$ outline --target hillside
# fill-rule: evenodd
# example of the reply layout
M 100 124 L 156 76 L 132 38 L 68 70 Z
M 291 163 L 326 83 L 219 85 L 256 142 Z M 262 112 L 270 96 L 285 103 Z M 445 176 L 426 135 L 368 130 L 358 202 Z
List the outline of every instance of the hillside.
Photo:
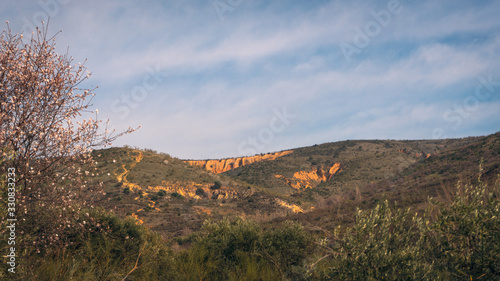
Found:
M 479 165 L 481 162 L 481 179 L 485 182 L 491 184 L 496 180 L 500 170 L 500 132 L 492 135 L 477 139 L 470 144 L 454 149 L 444 150 L 437 154 L 423 161 L 416 163 L 398 174 L 385 181 L 378 182 L 367 189 L 367 195 L 381 194 L 384 190 L 393 192 L 399 196 L 401 201 L 407 200 L 409 204 L 424 202 L 427 196 L 447 198 L 454 187 L 459 181 L 476 184 L 479 172 Z M 418 194 L 416 191 L 413 187 L 418 187 Z
M 456 191 L 457 182 L 477 184 L 480 163 L 482 163 L 481 180 L 490 185 L 494 185 L 500 173 L 500 132 L 484 137 L 455 140 L 446 140 L 447 144 L 443 149 L 428 157 L 422 158 L 403 169 L 396 170 L 383 179 L 353 189 L 347 188 L 342 192 L 334 193 L 323 198 L 319 204 L 318 208 L 306 214 L 293 215 L 286 218 L 297 220 L 306 225 L 312 230 L 333 230 L 338 224 L 349 224 L 353 223 L 354 214 L 357 208 L 370 209 L 383 199 L 387 199 L 398 207 L 411 207 L 415 210 L 423 211 L 428 205 L 428 199 L 432 197 L 448 204 Z M 406 150 L 406 157 L 413 157 L 412 153 Z
M 111 148 L 94 151 L 94 158 L 98 163 L 99 175 L 95 175 L 91 180 L 103 182 L 103 190 L 105 194 L 99 199 L 99 205 L 112 210 L 121 217 L 130 216 L 135 218 L 138 223 L 144 224 L 168 237 L 174 237 L 186 235 L 199 228 L 206 219 L 220 219 L 226 216 L 238 215 L 243 216 L 265 217 L 272 214 L 284 215 L 293 207 L 288 205 L 279 197 L 270 196 L 266 192 L 262 192 L 260 187 L 232 179 L 224 175 L 218 175 L 200 168 L 192 166 L 184 161 L 162 153 L 159 154 L 150 150 L 143 150 L 127 148 Z
M 467 138 L 463 139 L 433 140 L 408 141 L 380 140 L 359 140 L 330 143 L 295 149 L 293 153 L 277 159 L 272 162 L 262 162 L 228 171 L 224 175 L 247 182 L 262 186 L 271 191 L 275 191 L 279 193 L 294 194 L 298 197 L 310 197 L 314 194 L 324 195 L 348 189 L 360 188 L 369 184 L 389 179 L 409 167 L 443 151 L 455 149 L 472 143 L 479 138 Z
M 369 208 L 382 198 L 388 198 L 402 206 L 424 206 L 428 196 L 445 196 L 443 186 L 455 184 L 458 176 L 466 180 L 476 177 L 480 158 L 484 159 L 484 175 L 490 179 L 498 175 L 500 164 L 500 133 L 484 137 L 474 137 L 459 139 L 406 141 L 386 140 L 353 140 L 310 146 L 272 154 L 257 156 L 253 158 L 206 160 L 181 160 L 162 153 L 152 151 L 127 148 L 113 148 L 94 151 L 99 173 L 92 179 L 103 182 L 105 194 L 99 199 L 99 204 L 123 217 L 129 216 L 170 238 L 189 235 L 193 231 L 198 230 L 206 219 L 218 220 L 226 216 L 236 216 L 249 217 L 262 222 L 270 222 L 292 218 L 302 221 L 312 229 L 316 227 L 329 229 L 339 222 L 352 222 L 353 212 L 357 207 Z

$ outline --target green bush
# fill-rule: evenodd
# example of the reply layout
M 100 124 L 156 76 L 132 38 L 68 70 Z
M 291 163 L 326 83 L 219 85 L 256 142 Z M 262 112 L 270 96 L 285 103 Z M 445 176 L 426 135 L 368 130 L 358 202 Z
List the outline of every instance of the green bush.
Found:
M 281 226 L 264 232 L 255 222 L 238 218 L 232 221 L 226 218 L 219 222 L 205 222 L 202 231 L 195 235 L 195 241 L 189 250 L 179 254 L 179 269 L 183 276 L 198 280 L 280 280 L 284 278 L 291 278 L 299 281 L 304 275 L 304 261 L 312 248 L 313 242 L 310 237 L 298 223 L 286 222 Z
M 195 192 L 195 194 L 201 197 L 202 198 L 206 198 L 208 196 L 206 192 L 205 192 L 203 188 L 199 187 L 198 187 Z
M 500 178 L 494 186 L 489 187 L 480 180 L 477 185 L 458 185 L 456 195 L 451 205 L 436 204 L 432 210 L 439 218 L 431 225 L 427 243 L 424 245 L 427 251 L 428 262 L 432 263 L 437 273 L 445 279 L 466 280 L 482 279 L 487 280 L 500 280 Z
M 314 250 L 314 241 L 311 236 L 304 229 L 302 225 L 296 222 L 287 221 L 278 227 L 267 231 L 262 235 L 261 244 L 261 250 L 264 254 L 267 257 L 277 266 L 278 266 L 285 276 L 294 280 L 304 279 L 306 275 L 305 267 L 304 263 L 306 259 Z
M 355 225 L 344 230 L 339 226 L 327 246 L 329 250 L 329 268 L 327 276 L 336 280 L 399 280 L 403 279 L 420 280 L 425 279 L 430 270 L 430 265 L 422 261 L 425 254 L 420 246 L 424 241 L 424 237 L 419 234 L 424 227 L 423 221 L 416 216 L 410 217 L 410 209 L 393 211 L 390 207 L 388 201 L 380 202 L 372 211 L 358 211 Z
M 216 190 L 221 188 L 222 187 L 222 183 L 220 181 L 216 181 L 213 183 L 215 184 L 210 187 L 212 190 Z
M 182 199 L 184 197 L 182 195 L 176 192 L 172 192 L 174 193 L 171 193 L 171 196 L 174 198 Z
M 199 237 L 187 254 L 182 257 L 184 261 L 183 264 L 194 266 L 197 270 L 192 272 L 192 268 L 185 268 L 185 274 L 194 274 L 193 279 L 222 280 L 227 280 L 231 274 L 238 270 L 242 269 L 243 261 L 255 263 L 257 257 L 251 255 L 257 248 L 261 230 L 256 224 L 238 219 L 232 222 L 226 218 L 217 223 L 205 222 L 203 229 Z
M 85 231 L 73 231 L 69 229 L 61 237 L 68 246 L 64 250 L 50 253 L 38 252 L 33 249 L 26 249 L 20 253 L 19 261 L 15 278 L 11 280 L 121 280 L 126 276 L 131 279 L 140 280 L 177 280 L 173 254 L 159 235 L 138 224 L 132 219 L 123 220 L 114 215 L 101 210 L 84 210 L 79 214 L 74 223 L 80 223 L 85 225 Z
M 500 188 L 500 178 L 495 185 L 489 187 L 479 180 L 477 185 L 457 185 L 457 191 L 450 205 L 431 201 L 434 205 L 422 216 L 410 216 L 410 210 L 392 210 L 387 201 L 380 203 L 371 211 L 358 211 L 355 225 L 344 230 L 340 226 L 328 240 L 322 241 L 327 253 L 317 264 L 315 275 L 318 279 L 326 278 L 339 280 L 500 280 Z

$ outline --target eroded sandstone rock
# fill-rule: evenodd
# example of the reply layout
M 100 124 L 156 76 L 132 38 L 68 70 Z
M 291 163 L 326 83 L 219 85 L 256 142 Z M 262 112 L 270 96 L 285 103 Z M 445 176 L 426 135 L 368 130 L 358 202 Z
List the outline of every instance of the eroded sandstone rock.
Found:
M 249 157 L 230 158 L 217 160 L 190 160 L 184 161 L 193 166 L 201 167 L 205 169 L 216 174 L 222 173 L 239 167 L 251 164 L 257 162 L 268 160 L 273 160 L 280 157 L 284 156 L 293 152 L 293 150 L 285 151 L 261 155 L 257 155 Z

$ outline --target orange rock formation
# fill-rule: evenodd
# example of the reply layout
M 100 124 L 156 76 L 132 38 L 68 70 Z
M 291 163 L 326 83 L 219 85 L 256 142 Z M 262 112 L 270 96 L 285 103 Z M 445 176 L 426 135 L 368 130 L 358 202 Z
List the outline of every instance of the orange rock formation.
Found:
M 294 204 L 287 203 L 287 202 L 280 199 L 276 198 L 276 203 L 277 201 L 278 205 L 289 209 L 295 213 L 304 213 L 304 210 L 300 207 Z
M 177 193 L 187 198 L 199 199 L 203 198 L 195 192 L 199 189 L 202 189 L 205 193 L 205 197 L 209 199 L 229 199 L 239 197 L 245 195 L 238 191 L 229 187 L 223 186 L 219 189 L 213 190 L 210 188 L 211 184 L 201 184 L 193 182 L 174 182 L 162 181 L 162 186 L 148 186 L 148 190 L 153 192 L 157 192 L 163 190 L 167 193 Z
M 312 171 L 303 171 L 295 172 L 293 178 L 289 179 L 282 175 L 275 175 L 276 178 L 283 179 L 287 184 L 296 189 L 299 190 L 303 188 L 311 188 L 317 185 L 322 182 L 324 182 L 328 180 L 334 175 L 341 171 L 341 164 L 336 162 L 333 166 L 326 170 L 322 168 L 313 169 Z
M 122 164 L 122 169 L 125 171 L 119 174 L 118 175 L 115 171 L 114 173 L 117 178 L 118 182 L 122 182 L 123 186 L 128 187 L 132 190 L 136 189 L 140 189 L 141 188 L 137 185 L 133 183 L 128 182 L 127 178 L 126 178 L 128 174 L 133 167 L 142 160 L 144 154 L 140 151 L 133 151 L 139 153 L 135 156 L 131 155 L 131 151 L 127 151 L 127 155 L 128 157 L 133 159 L 135 161 L 131 163 L 129 169 L 127 169 L 126 164 Z
M 205 169 L 216 174 L 222 173 L 239 167 L 266 160 L 273 160 L 293 152 L 293 150 L 289 150 L 287 151 L 279 152 L 262 155 L 257 155 L 249 157 L 230 158 L 226 159 L 214 160 L 190 160 L 184 161 L 193 166 L 201 167 Z

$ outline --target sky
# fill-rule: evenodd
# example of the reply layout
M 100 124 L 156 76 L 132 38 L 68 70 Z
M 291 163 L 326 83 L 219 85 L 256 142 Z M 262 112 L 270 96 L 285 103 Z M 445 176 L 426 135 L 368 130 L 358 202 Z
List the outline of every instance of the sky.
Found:
M 163 1 L 99 0 L 79 1 L 73 0 L 1 1 L 0 18 L 8 22 L 12 31 L 29 36 L 36 25 L 49 18 L 49 34 L 56 34 L 57 52 L 72 55 L 75 64 L 83 61 L 93 75 L 84 84 L 88 87 L 98 86 L 91 107 L 98 110 L 100 120 L 110 120 L 110 127 L 120 132 L 131 126 L 142 128 L 116 140 L 113 145 L 154 149 L 182 159 L 208 159 L 254 155 L 334 141 L 361 139 L 436 139 L 486 135 L 500 131 L 500 1 L 410 1 L 340 1 L 182 0 Z

